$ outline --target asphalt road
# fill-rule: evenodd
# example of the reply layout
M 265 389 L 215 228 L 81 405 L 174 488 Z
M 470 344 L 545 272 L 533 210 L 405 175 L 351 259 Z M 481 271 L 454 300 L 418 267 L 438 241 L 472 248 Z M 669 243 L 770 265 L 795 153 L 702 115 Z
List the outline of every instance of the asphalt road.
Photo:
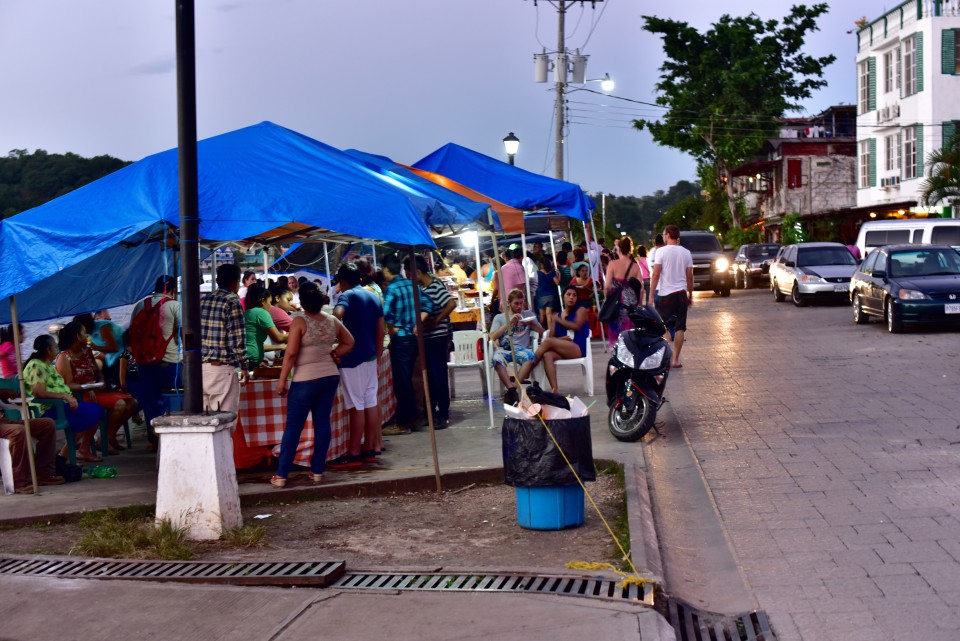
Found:
M 768 615 L 781 641 L 825 639 L 956 640 L 960 634 L 960 331 L 923 328 L 891 336 L 879 322 L 855 326 L 848 305 L 818 305 L 798 309 L 788 302 L 775 303 L 768 290 L 738 290 L 729 299 L 698 293 L 689 317 L 682 369 L 674 371 L 667 385 L 670 408 L 698 467 L 709 500 L 719 517 L 736 571 L 727 570 L 726 578 L 742 583 Z M 697 543 L 683 531 L 697 527 L 706 512 L 673 510 L 673 524 L 658 523 L 662 549 Z M 669 588 L 681 594 L 699 580 L 695 573 L 674 573 L 672 586 L 669 554 L 664 556 Z M 655 439 L 646 442 L 652 477 L 656 479 L 659 442 Z M 672 501 L 653 482 L 653 503 Z

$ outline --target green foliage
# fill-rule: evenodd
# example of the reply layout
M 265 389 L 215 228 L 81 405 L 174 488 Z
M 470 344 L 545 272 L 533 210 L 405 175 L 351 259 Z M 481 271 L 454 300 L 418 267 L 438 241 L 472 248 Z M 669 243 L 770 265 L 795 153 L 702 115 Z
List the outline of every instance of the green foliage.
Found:
M 246 525 L 241 527 L 227 530 L 223 533 L 223 539 L 235 546 L 245 548 L 258 548 L 263 547 L 265 537 L 267 530 L 266 526 L 262 524 Z
M 83 514 L 79 524 L 87 531 L 70 552 L 74 554 L 102 557 L 125 558 L 150 558 L 188 560 L 194 556 L 196 546 L 186 538 L 186 530 L 175 527 L 166 519 L 157 525 L 152 518 L 144 518 L 137 512 L 125 512 L 118 510 L 105 510 Z
M 37 150 L 31 154 L 23 149 L 10 150 L 6 157 L 0 157 L 0 218 L 5 218 L 40 205 L 122 168 L 131 163 L 108 156 L 99 156 L 87 159 L 72 153 L 62 154 L 49 154 L 43 150 Z
M 743 229 L 732 228 L 725 232 L 724 237 L 725 244 L 729 244 L 734 247 L 738 248 L 743 245 L 763 242 L 761 235 L 761 227 L 756 226 Z
M 671 224 L 675 224 L 682 230 L 699 229 L 699 223 L 705 214 L 706 208 L 706 202 L 697 197 L 688 197 L 667 209 L 663 216 L 656 223 L 656 231 L 661 233 L 665 226 Z
M 953 136 L 944 146 L 928 155 L 927 164 L 931 170 L 929 176 L 920 183 L 920 203 L 926 206 L 933 206 L 945 201 L 960 199 L 960 134 Z
M 703 33 L 683 22 L 644 15 L 644 30 L 662 37 L 666 59 L 660 69 L 656 103 L 668 108 L 660 120 L 634 120 L 636 129 L 647 129 L 659 144 L 684 151 L 696 158 L 700 166 L 716 167 L 720 176 L 758 153 L 765 139 L 773 136 L 779 126 L 778 121 L 786 112 L 799 110 L 801 101 L 826 84 L 822 77 L 824 68 L 835 60 L 835 56 L 811 57 L 801 52 L 806 34 L 817 30 L 816 19 L 828 11 L 827 3 L 794 6 L 781 23 L 776 20 L 764 20 L 752 13 L 745 17 L 724 16 Z M 739 217 L 734 210 L 733 224 L 739 228 Z
M 785 216 L 782 223 L 781 230 L 781 243 L 785 245 L 801 242 L 805 240 L 801 222 L 803 217 L 798 213 L 794 212 Z
M 619 231 L 626 231 L 636 243 L 650 245 L 652 240 L 652 231 L 656 223 L 669 208 L 684 199 L 696 196 L 701 192 L 698 183 L 681 180 L 666 191 L 658 190 L 654 194 L 641 197 L 606 195 L 607 227 L 605 232 L 600 229 L 601 214 L 599 210 L 602 196 L 594 193 L 593 197 L 598 206 L 598 210 L 595 214 L 598 234 L 604 235 L 609 241 L 619 236 Z M 616 228 L 617 222 L 621 224 L 620 230 Z

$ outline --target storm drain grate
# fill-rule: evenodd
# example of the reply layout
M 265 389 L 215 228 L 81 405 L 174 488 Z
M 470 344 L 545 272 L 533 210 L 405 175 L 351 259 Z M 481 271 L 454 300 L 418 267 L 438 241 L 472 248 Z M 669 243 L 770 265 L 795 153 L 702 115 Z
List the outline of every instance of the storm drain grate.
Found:
M 622 588 L 617 586 L 617 581 L 609 579 L 547 575 L 464 573 L 351 572 L 346 574 L 330 587 L 338 589 L 393 590 L 475 592 L 518 592 L 594 598 L 653 605 L 654 585 L 646 582 L 643 586 L 628 584 Z
M 665 597 L 658 600 L 658 609 L 674 628 L 677 641 L 776 641 L 765 613 L 760 610 L 733 617 L 702 611 L 678 599 L 671 597 Z
M 212 583 L 253 586 L 304 586 L 327 587 L 344 575 L 346 563 L 339 561 L 252 562 L 155 561 L 100 559 L 81 559 L 65 557 L 0 557 L 0 575 L 49 576 L 47 577 L 141 580 L 168 582 Z

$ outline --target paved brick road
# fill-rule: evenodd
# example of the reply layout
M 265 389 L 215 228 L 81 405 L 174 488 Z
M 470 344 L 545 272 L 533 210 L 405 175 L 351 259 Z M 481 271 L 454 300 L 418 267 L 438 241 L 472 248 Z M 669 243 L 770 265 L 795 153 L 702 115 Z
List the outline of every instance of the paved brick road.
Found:
M 776 304 L 767 290 L 735 291 L 730 298 L 697 295 L 682 356 L 684 367 L 669 380 L 668 397 L 700 463 L 751 588 L 783 640 L 960 639 L 960 340 L 960 331 L 922 329 L 892 336 L 878 323 L 855 327 L 848 306 L 795 307 L 788 302 Z

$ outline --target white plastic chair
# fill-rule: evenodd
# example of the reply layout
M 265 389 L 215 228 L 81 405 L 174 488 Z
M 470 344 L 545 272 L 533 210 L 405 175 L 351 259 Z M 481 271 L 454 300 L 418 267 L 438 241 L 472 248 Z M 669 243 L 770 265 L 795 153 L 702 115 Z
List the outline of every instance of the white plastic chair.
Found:
M 9 495 L 14 494 L 14 485 L 12 459 L 9 444 L 9 440 L 4 438 L 0 438 L 0 477 L 2 477 L 2 483 L 4 494 Z
M 592 340 L 592 331 L 588 333 L 586 344 L 586 356 L 576 359 L 557 360 L 555 363 L 557 367 L 559 377 L 559 370 L 560 366 L 569 365 L 580 366 L 582 369 L 582 376 L 584 384 L 583 389 L 584 393 L 588 396 L 594 396 L 594 383 L 593 364 L 591 338 Z M 540 385 L 544 390 L 549 390 L 549 383 L 542 363 L 539 363 L 534 369 L 531 375 Z
M 451 359 L 448 363 L 448 370 L 450 393 L 450 398 L 455 398 L 455 372 L 459 369 L 470 368 L 474 369 L 479 373 L 484 396 L 488 395 L 483 355 L 478 355 L 478 346 L 482 345 L 483 333 L 476 330 L 453 331 L 453 341 L 454 349 L 451 355 Z

